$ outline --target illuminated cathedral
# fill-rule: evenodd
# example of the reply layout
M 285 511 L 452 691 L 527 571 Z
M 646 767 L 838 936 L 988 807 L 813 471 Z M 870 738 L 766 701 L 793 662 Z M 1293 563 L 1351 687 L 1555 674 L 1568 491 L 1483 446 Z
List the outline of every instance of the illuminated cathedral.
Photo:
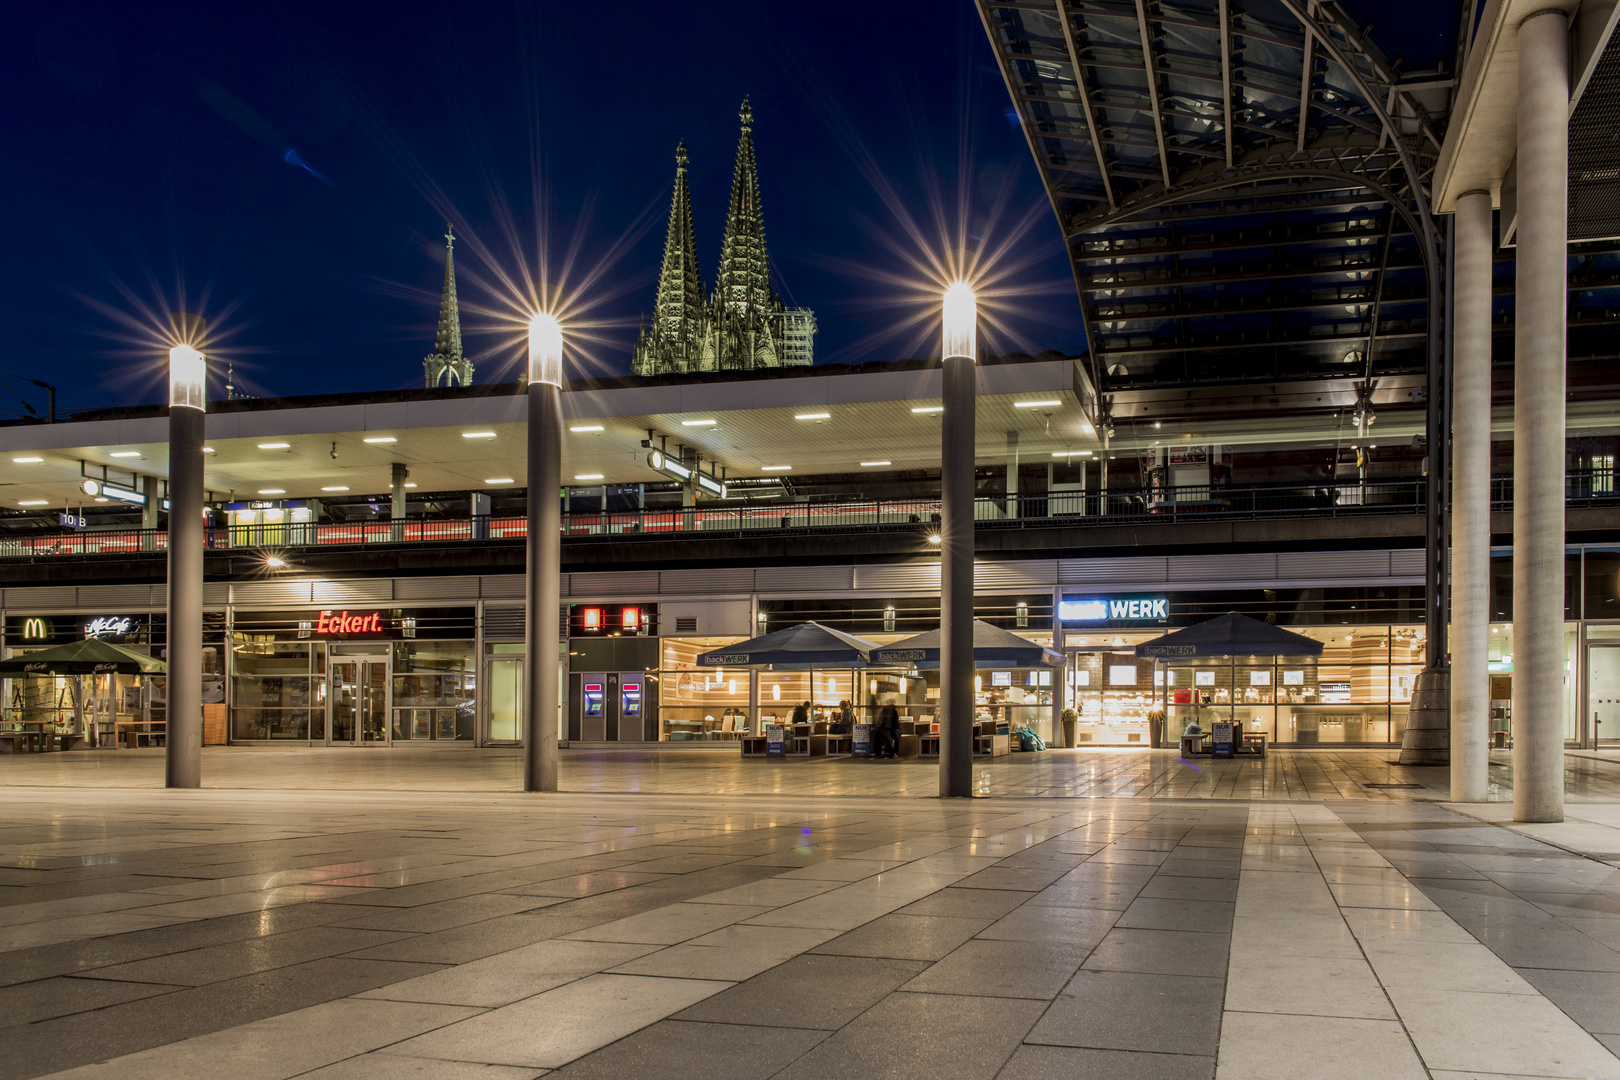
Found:
M 664 256 L 651 325 L 644 324 L 633 353 L 631 374 L 642 376 L 709 371 L 746 370 L 809 365 L 813 362 L 814 314 L 809 309 L 787 308 L 771 286 L 754 146 L 751 135 L 752 109 L 746 98 L 740 109 L 741 133 L 715 291 L 705 298 L 698 263 L 684 142 L 676 150 L 677 167 Z

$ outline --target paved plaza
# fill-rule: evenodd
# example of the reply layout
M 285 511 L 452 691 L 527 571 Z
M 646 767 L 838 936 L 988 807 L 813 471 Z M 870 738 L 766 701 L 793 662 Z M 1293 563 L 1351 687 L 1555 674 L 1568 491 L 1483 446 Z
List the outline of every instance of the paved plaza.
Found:
M 649 793 L 513 794 L 516 759 L 504 755 L 217 750 L 205 756 L 206 782 L 243 788 L 162 791 L 160 754 L 22 755 L 0 759 L 0 1077 L 505 1080 L 533 1077 L 790 1078 L 878 1077 L 1055 1078 L 1614 1077 L 1620 1064 L 1620 763 L 1570 757 L 1570 823 L 1506 828 L 1503 804 L 1457 809 L 1441 803 L 1444 770 L 1400 770 L 1380 751 L 1274 753 L 1263 762 L 1184 763 L 1169 752 L 1064 752 L 979 767 L 981 788 L 1031 790 L 965 802 L 869 793 L 884 781 L 920 795 L 935 776 L 931 766 L 721 761 L 713 755 L 564 753 L 563 786 L 614 787 L 641 775 Z M 691 795 L 725 776 L 739 793 Z

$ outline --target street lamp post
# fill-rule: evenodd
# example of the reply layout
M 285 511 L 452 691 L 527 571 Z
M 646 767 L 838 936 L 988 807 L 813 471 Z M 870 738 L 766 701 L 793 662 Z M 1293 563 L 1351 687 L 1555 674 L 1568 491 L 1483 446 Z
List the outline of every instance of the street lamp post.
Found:
M 556 720 L 559 700 L 560 508 L 558 494 L 561 484 L 561 393 L 563 332 L 554 316 L 540 313 L 530 321 L 528 345 L 528 480 L 526 558 L 526 653 L 523 712 L 526 720 L 524 791 L 556 791 L 559 783 Z
M 170 349 L 169 480 L 167 647 L 166 786 L 172 788 L 200 788 L 203 581 L 204 575 L 204 525 L 203 521 L 206 366 L 204 355 L 190 344 L 180 344 Z
M 941 797 L 971 797 L 974 701 L 973 619 L 974 615 L 974 525 L 976 301 L 972 288 L 960 281 L 945 292 L 943 306 L 943 338 L 941 479 L 942 501 L 941 687 L 940 762 L 939 789 Z

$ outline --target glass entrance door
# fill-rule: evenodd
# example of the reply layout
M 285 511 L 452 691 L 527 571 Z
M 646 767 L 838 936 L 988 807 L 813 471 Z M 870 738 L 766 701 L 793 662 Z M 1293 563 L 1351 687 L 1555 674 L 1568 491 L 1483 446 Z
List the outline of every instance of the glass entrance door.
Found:
M 1599 745 L 1620 745 L 1620 644 L 1593 644 L 1587 646 L 1587 716 L 1591 724 L 1590 736 Z
M 365 657 L 340 657 L 333 658 L 329 665 L 329 689 L 327 697 L 329 705 L 328 745 L 386 745 L 390 742 L 388 698 L 389 665 L 387 656 Z
M 522 736 L 522 696 L 524 660 L 520 657 L 491 659 L 487 661 L 486 683 L 487 691 L 486 742 L 516 744 Z

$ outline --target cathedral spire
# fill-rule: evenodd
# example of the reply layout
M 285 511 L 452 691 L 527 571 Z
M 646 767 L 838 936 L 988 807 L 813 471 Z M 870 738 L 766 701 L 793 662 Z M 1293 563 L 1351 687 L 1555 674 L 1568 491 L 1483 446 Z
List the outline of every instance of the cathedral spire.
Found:
M 734 171 L 730 203 L 723 241 L 717 292 L 722 307 L 728 314 L 742 314 L 751 309 L 762 313 L 770 307 L 772 299 L 754 145 L 751 138 L 752 108 L 746 97 L 739 112 L 742 128 Z
M 447 223 L 445 268 L 435 350 L 424 362 L 427 386 L 446 385 L 470 385 L 474 368 L 463 352 L 453 259 L 453 225 Z
M 671 340 L 680 340 L 701 319 L 703 310 L 703 293 L 696 253 L 695 234 L 687 176 L 687 153 L 683 141 L 676 150 L 677 168 L 664 257 L 657 294 L 654 327 L 656 332 Z

